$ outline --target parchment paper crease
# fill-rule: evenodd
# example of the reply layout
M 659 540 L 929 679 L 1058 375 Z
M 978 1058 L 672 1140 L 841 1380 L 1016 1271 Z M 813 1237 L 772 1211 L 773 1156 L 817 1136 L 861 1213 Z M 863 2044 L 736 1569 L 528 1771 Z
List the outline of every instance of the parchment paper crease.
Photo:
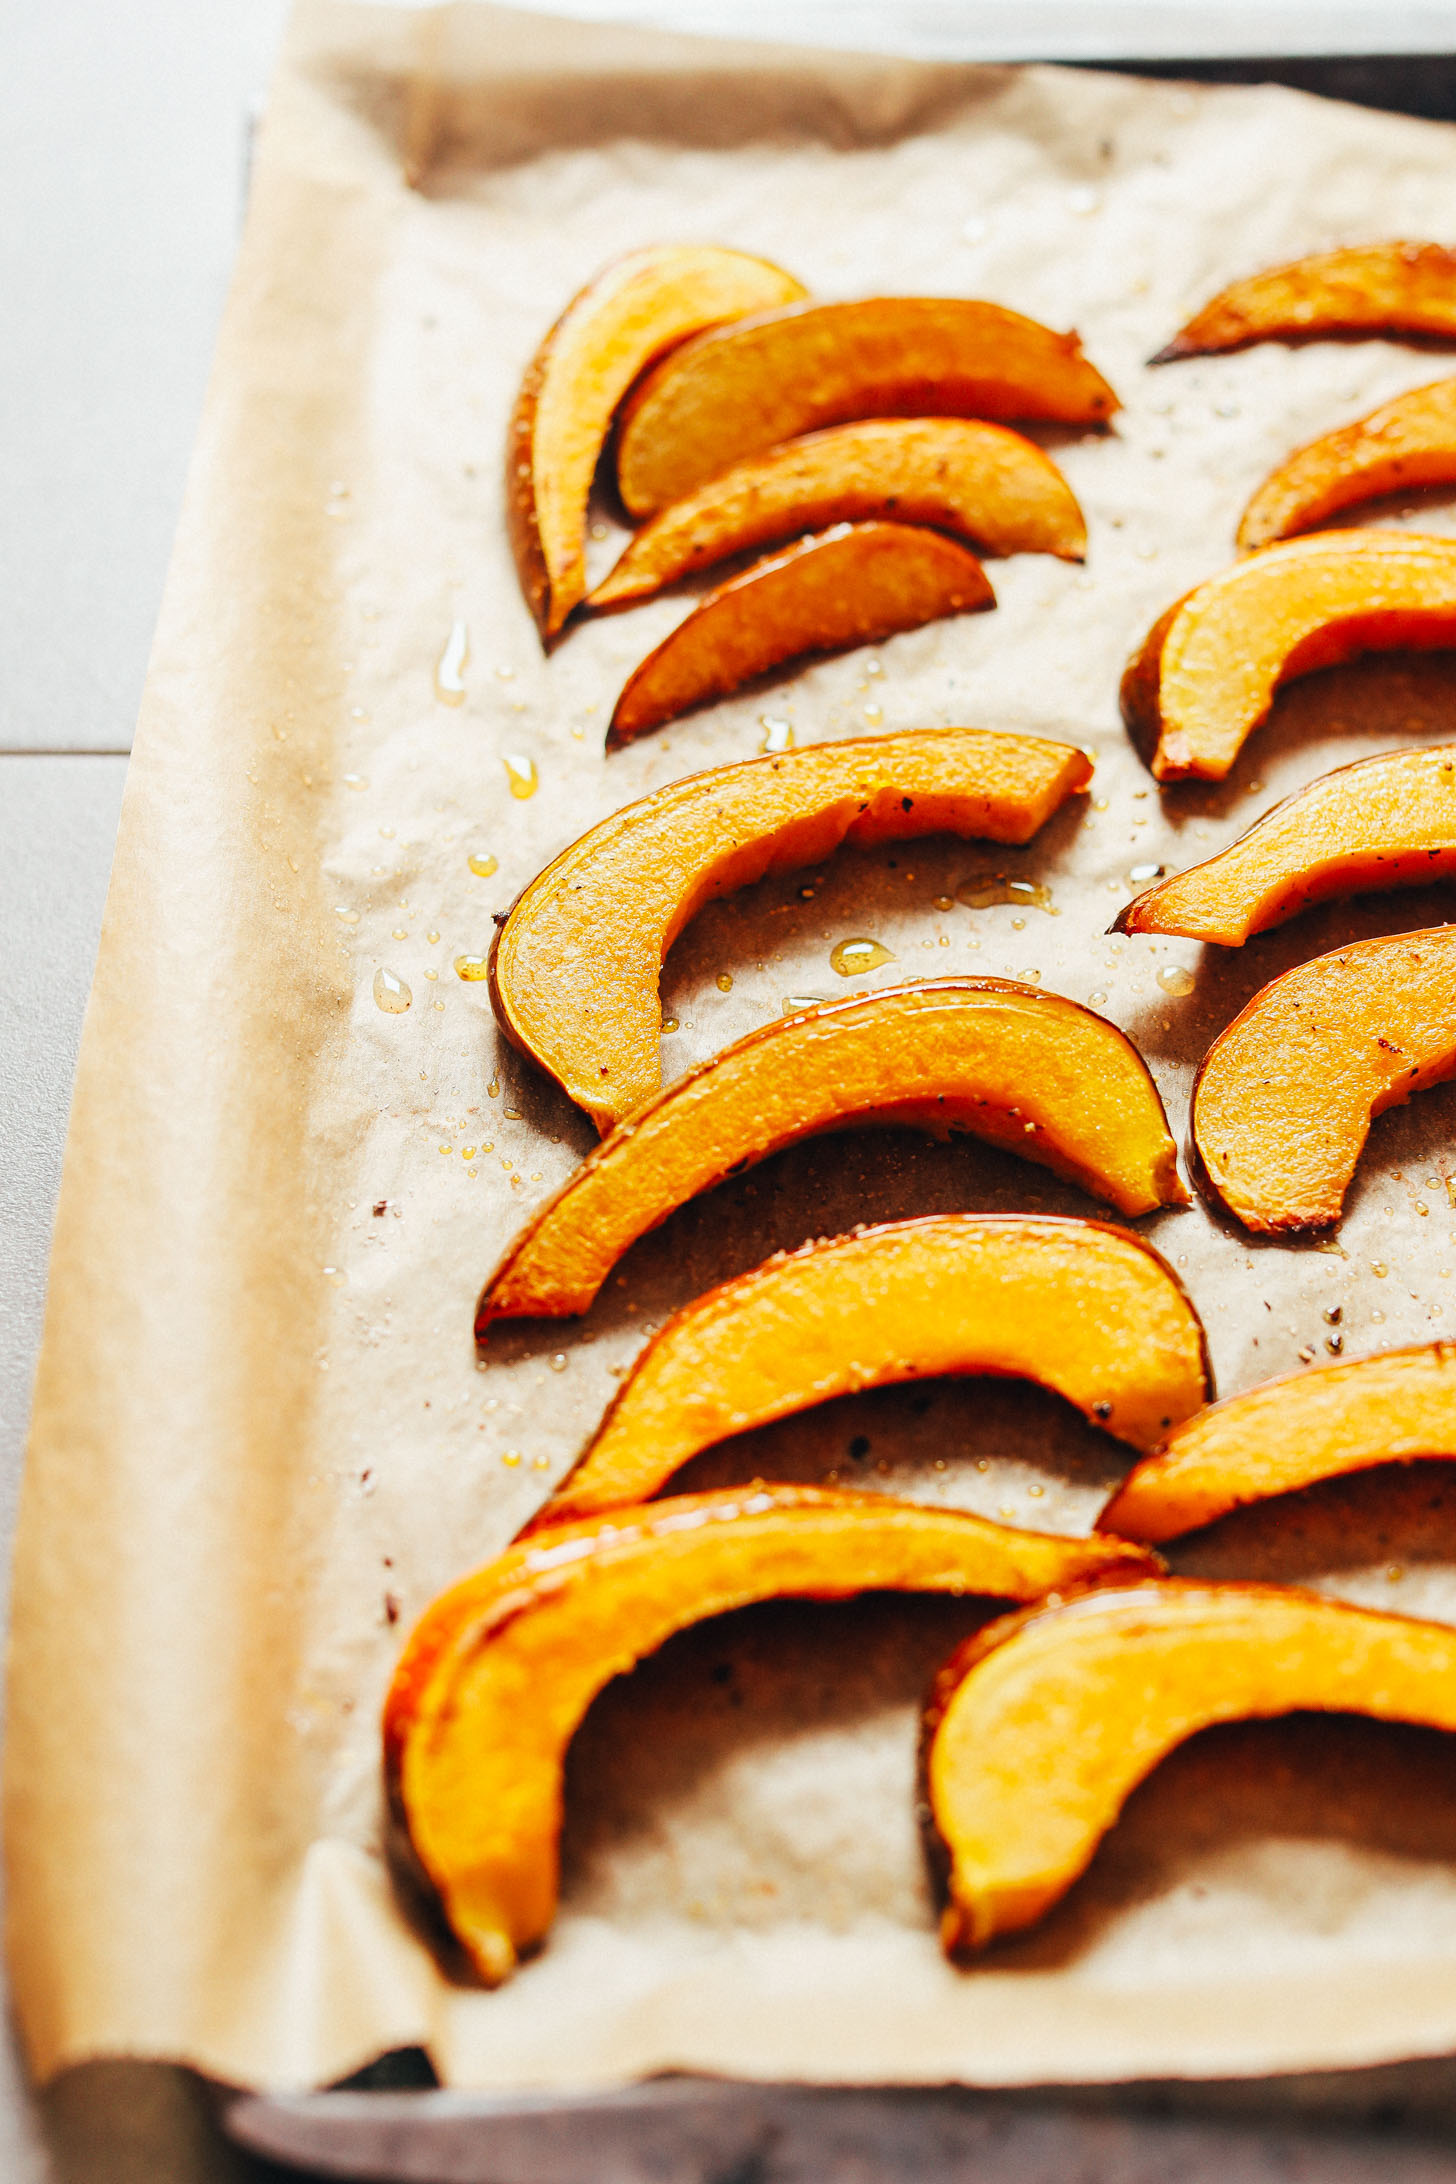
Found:
M 1127 650 L 1174 595 L 1227 560 L 1246 493 L 1288 448 L 1452 364 L 1382 341 L 1268 348 L 1150 373 L 1141 360 L 1228 277 L 1338 241 L 1450 232 L 1452 133 L 1269 89 L 1190 89 L 1045 69 L 952 69 L 728 47 L 463 8 L 427 16 L 310 4 L 297 18 L 262 133 L 250 216 L 152 663 L 76 1092 L 18 1553 L 7 1778 L 14 1991 L 37 2070 L 109 2052 L 178 2057 L 239 2082 L 309 2085 L 416 2040 L 456 2084 L 569 2087 L 674 2067 L 806 2080 L 1011 2082 L 1296 2069 L 1436 2052 L 1456 2044 L 1456 1754 L 1437 1737 L 1317 1719 L 1225 1731 L 1190 1746 L 1140 1793 L 1086 1881 L 1041 1931 L 967 1974 L 940 1962 L 911 1810 L 915 1702 L 969 1611 L 937 1602 L 774 1607 L 687 1635 L 594 1708 L 572 1754 L 564 1907 L 544 1955 L 495 1996 L 450 1986 L 403 1918 L 378 1855 L 377 1705 L 406 1628 L 440 1587 L 502 1546 L 573 1458 L 647 1326 L 721 1274 L 856 1220 L 945 1206 L 1094 1210 L 1040 1172 L 984 1151 L 868 1132 L 812 1143 L 688 1210 L 633 1254 L 588 1321 L 470 1341 L 476 1286 L 515 1226 L 587 1149 L 588 1126 L 497 1041 L 482 986 L 454 975 L 523 882 L 588 823 L 655 784 L 759 749 L 762 717 L 790 720 L 800 741 L 951 720 L 1052 731 L 1099 747 L 1094 796 L 1015 856 L 946 841 L 836 859 L 707 911 L 675 948 L 663 982 L 668 1074 L 779 1012 L 784 998 L 958 970 L 1027 975 L 1107 1010 L 1146 1051 L 1181 1131 L 1192 1066 L 1212 1035 L 1274 971 L 1341 940 L 1444 918 L 1438 889 L 1320 911 L 1231 955 L 1101 936 L 1135 866 L 1202 857 L 1292 785 L 1383 744 L 1450 733 L 1456 668 L 1440 656 L 1366 662 L 1295 686 L 1225 786 L 1159 799 L 1117 725 L 1116 680 Z M 676 598 L 582 629 L 544 663 L 506 556 L 498 471 L 508 405 L 526 357 L 569 294 L 616 251 L 681 236 L 776 256 L 826 295 L 914 289 L 986 295 L 1080 333 L 1127 403 L 1114 431 L 1057 446 L 1092 525 L 1087 569 L 1030 558 L 992 565 L 1000 608 L 824 664 L 603 758 L 602 730 L 624 674 L 683 610 Z M 1342 1344 L 1346 1356 L 1453 1328 L 1453 1094 L 1438 1091 L 1378 1124 L 1336 1248 L 1255 1248 L 1196 1209 L 1145 1223 L 1201 1304 L 1225 1391 Z M 695 1476 L 838 1476 L 969 1503 L 1020 1522 L 1084 1527 L 1122 1454 L 1022 1390 L 938 1385 L 835 1406 L 705 1459 Z M 1443 1466 L 1362 1480 L 1223 1527 L 1184 1566 L 1279 1575 L 1423 1613 L 1456 1615 L 1456 1504 Z M 966 876 L 1000 868 L 1050 886 L 1053 912 L 953 902 Z M 876 936 L 896 960 L 851 985 L 828 967 L 833 940 Z M 465 703 L 441 703 L 432 672 L 457 621 L 470 630 Z M 1382 520 L 1452 528 L 1440 499 L 1383 510 Z M 404 1014 L 375 1005 L 378 968 L 409 985 Z M 535 766 L 539 792 L 512 796 L 507 759 Z

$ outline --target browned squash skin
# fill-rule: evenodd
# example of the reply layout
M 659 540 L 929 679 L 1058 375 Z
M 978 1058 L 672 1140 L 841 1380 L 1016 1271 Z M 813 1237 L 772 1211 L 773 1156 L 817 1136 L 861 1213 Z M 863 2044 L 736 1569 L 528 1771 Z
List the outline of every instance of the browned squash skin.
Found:
M 1456 1344 L 1443 1341 L 1315 1367 L 1262 1384 L 1192 1415 L 1130 1473 L 1099 1515 L 1098 1527 L 1122 1537 L 1160 1543 L 1210 1524 L 1239 1507 L 1299 1490 L 1308 1484 L 1389 1462 L 1456 1458 Z
M 1128 903 L 1114 922 L 1113 931 L 1170 933 L 1231 948 L 1331 897 L 1427 883 L 1456 871 L 1456 744 L 1379 754 L 1324 775 L 1263 815 L 1238 842 L 1204 863 L 1154 885 Z
M 1373 1116 L 1456 1073 L 1456 925 L 1351 944 L 1292 969 L 1263 988 L 1212 1046 L 1198 1071 L 1192 1102 L 1192 1135 L 1200 1181 L 1212 1199 L 1254 1233 L 1292 1234 L 1326 1227 L 1337 1221 Z
M 1060 334 L 999 305 L 963 298 L 881 297 L 854 301 L 789 305 L 692 339 L 646 376 L 625 407 L 618 439 L 618 483 L 624 506 L 639 518 L 655 513 L 748 456 L 831 425 L 872 417 L 953 415 L 1007 422 L 1038 420 L 1076 425 L 1105 424 L 1120 406 L 1111 386 L 1085 357 L 1075 334 Z
M 1312 338 L 1341 333 L 1410 334 L 1456 339 L 1456 253 L 1430 242 L 1390 241 L 1338 249 L 1278 266 L 1227 287 L 1210 300 L 1150 362 L 1162 364 L 1191 356 L 1229 350 L 1266 340 Z
M 1456 1730 L 1456 1629 L 1329 1602 L 1313 1594 L 1273 1586 L 1165 1580 L 1107 1588 L 1003 1618 L 967 1640 L 936 1678 L 926 1713 L 922 1755 L 932 1843 L 948 1882 L 940 1933 L 948 1954 L 959 1956 L 1038 1921 L 1082 1875 L 1132 1790 L 1181 1742 L 1212 1724 L 1315 1709 Z
M 574 842 L 522 892 L 497 933 L 489 963 L 491 1001 L 506 1037 L 552 1075 L 604 1131 L 623 1120 L 661 1087 L 659 969 L 674 939 L 703 905 L 772 873 L 819 861 L 845 840 L 861 846 L 940 832 L 1013 844 L 1029 840 L 1066 798 L 1087 787 L 1093 770 L 1085 752 L 1073 745 L 970 728 L 945 728 L 828 743 L 716 768 L 672 784 L 615 812 Z
M 407 1643 L 386 1700 L 383 1721 L 385 1776 L 393 1817 L 404 1838 L 413 1879 L 423 1878 L 482 1980 L 497 1985 L 545 1935 L 555 1912 L 566 1747 L 596 1693 L 677 1631 L 740 1606 L 776 1597 L 845 1598 L 871 1588 L 1032 1599 L 1056 1588 L 1159 1569 L 1149 1551 L 1106 1539 L 1060 1538 L 998 1526 L 962 1511 L 924 1508 L 890 1497 L 809 1488 L 760 1486 L 680 1498 L 539 1534 L 450 1589 L 429 1608 Z
M 1401 396 L 1347 426 L 1322 436 L 1295 452 L 1262 483 L 1246 507 L 1236 536 L 1240 551 L 1250 551 L 1306 531 L 1347 508 L 1379 496 L 1456 482 L 1456 379 L 1444 379 Z
M 805 296 L 794 277 L 763 260 L 718 247 L 669 245 L 635 251 L 609 265 L 575 297 L 547 334 L 526 370 L 511 419 L 506 450 L 506 507 L 508 531 L 523 591 L 545 644 L 552 644 L 586 589 L 584 546 L 587 504 L 596 467 L 615 409 L 641 371 L 679 341 L 726 319 Z
M 706 594 L 675 629 L 633 670 L 615 704 L 606 739 L 612 748 L 803 658 L 878 642 L 936 620 L 995 607 L 994 592 L 978 560 L 963 546 L 935 531 L 900 523 L 873 521 L 836 526 L 753 564 Z
M 1075 1405 L 1089 1422 L 1144 1450 L 1208 1400 L 1210 1379 L 1203 1325 L 1175 1274 L 1149 1244 L 1105 1223 L 1038 1216 L 953 1214 L 881 1224 L 781 1254 L 682 1307 L 642 1351 L 580 1462 L 533 1522 L 531 1529 L 649 1499 L 696 1453 L 728 1436 L 863 1388 L 947 1374 L 1011 1375 L 1039 1382 Z
M 699 1192 L 810 1133 L 876 1121 L 924 1128 L 940 1136 L 962 1129 L 1049 1167 L 1127 1215 L 1187 1201 L 1161 1100 L 1139 1053 L 1115 1026 L 1065 998 L 1014 981 L 950 979 L 891 989 L 773 1021 L 680 1078 L 599 1145 L 563 1187 L 534 1214 L 485 1285 L 476 1315 L 478 1339 L 496 1317 L 565 1315 L 586 1311 L 612 1267 L 634 1241 Z

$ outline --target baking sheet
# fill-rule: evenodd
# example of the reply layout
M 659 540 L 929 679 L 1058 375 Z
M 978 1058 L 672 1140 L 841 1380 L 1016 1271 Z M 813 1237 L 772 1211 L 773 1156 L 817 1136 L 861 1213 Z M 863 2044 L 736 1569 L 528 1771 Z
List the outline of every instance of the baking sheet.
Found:
M 1009 1156 L 870 1131 L 810 1142 L 696 1204 L 637 1247 L 585 1322 L 469 1335 L 477 1284 L 515 1228 L 592 1142 L 587 1123 L 497 1040 L 482 986 L 454 975 L 520 886 L 584 826 L 654 785 L 756 751 L 776 720 L 801 741 L 957 720 L 1061 734 L 1098 748 L 1094 792 L 1021 853 L 939 841 L 838 857 L 709 908 L 675 946 L 662 983 L 669 1077 L 802 996 L 961 970 L 1032 977 L 1105 1010 L 1143 1047 L 1180 1131 L 1196 1057 L 1261 982 L 1322 948 L 1443 918 L 1442 889 L 1326 908 L 1223 958 L 1184 942 L 1103 937 L 1135 866 L 1203 857 L 1289 788 L 1355 755 L 1448 732 L 1456 665 L 1438 656 L 1370 660 L 1292 687 L 1226 784 L 1159 795 L 1125 742 L 1115 711 L 1121 661 L 1170 598 L 1227 560 L 1242 500 L 1290 446 L 1443 369 L 1438 355 L 1376 342 L 1266 348 L 1149 373 L 1140 362 L 1209 291 L 1250 267 L 1342 241 L 1443 232 L 1450 132 L 1270 90 L 1194 89 L 1043 69 L 925 67 L 557 24 L 480 6 L 424 14 L 309 4 L 298 14 L 262 135 L 250 217 L 148 683 L 77 1087 L 17 1555 L 7 1783 L 14 1991 L 37 2070 L 111 2052 L 178 2057 L 236 2082 L 305 2087 L 417 2041 L 455 2085 L 567 2089 L 676 2068 L 810 2082 L 1036 2082 L 1316 2068 L 1444 2050 L 1456 2042 L 1456 1753 L 1439 1737 L 1343 1720 L 1240 1727 L 1197 1740 L 1140 1791 L 1085 1882 L 1039 1930 L 963 1974 L 940 1961 L 912 1813 L 916 1701 L 969 1611 L 936 1601 L 772 1606 L 687 1634 L 602 1697 L 572 1750 L 563 1909 L 544 1955 L 497 1995 L 450 1986 L 400 1912 L 379 1855 L 377 1708 L 405 1629 L 442 1586 L 501 1547 L 569 1465 L 649 1327 L 711 1281 L 808 1235 L 939 1207 L 1100 1210 Z M 993 563 L 998 611 L 910 634 L 711 709 L 606 759 L 601 738 L 620 681 L 683 609 L 670 599 L 581 630 L 543 662 L 507 558 L 498 492 L 501 437 L 520 369 L 566 296 L 617 250 L 708 237 L 779 257 L 826 296 L 891 289 L 983 294 L 1080 333 L 1128 405 L 1111 435 L 1046 434 L 1089 513 L 1089 564 Z M 1456 1221 L 1450 1090 L 1378 1122 L 1336 1243 L 1260 1246 L 1191 1208 L 1138 1224 L 1175 1262 L 1203 1311 L 1224 1393 L 1341 1345 L 1346 1356 L 1451 1330 Z M 1084 1528 L 1123 1456 L 1032 1391 L 939 1383 L 830 1406 L 701 1459 L 684 1486 L 762 1472 L 909 1491 L 1051 1528 Z M 1445 1466 L 1350 1482 L 1220 1528 L 1182 1566 L 1297 1578 L 1351 1599 L 1456 1616 L 1456 1506 Z M 963 906 L 964 882 L 999 870 L 1048 887 L 1049 908 Z M 470 631 L 465 703 L 442 703 L 433 672 L 458 622 Z M 849 982 L 827 960 L 844 937 L 877 937 L 894 960 Z M 1441 498 L 1422 495 L 1383 519 L 1456 530 Z M 381 968 L 411 990 L 402 1014 L 375 1005 Z

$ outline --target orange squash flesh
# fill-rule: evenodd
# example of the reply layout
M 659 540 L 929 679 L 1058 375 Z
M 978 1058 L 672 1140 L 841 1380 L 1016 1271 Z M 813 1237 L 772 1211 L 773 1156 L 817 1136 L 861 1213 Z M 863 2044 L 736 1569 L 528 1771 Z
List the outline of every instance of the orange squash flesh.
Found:
M 1202 1323 L 1172 1271 L 1151 1247 L 1111 1225 L 1074 1219 L 964 1214 L 913 1219 L 869 1228 L 779 1255 L 689 1304 L 668 1321 L 642 1353 L 581 1461 L 536 1521 L 548 1524 L 646 1500 L 696 1453 L 727 1436 L 862 1388 L 948 1373 L 1027 1377 L 1056 1391 L 1108 1432 L 1144 1450 L 1208 1399 L 1208 1373 Z
M 953 418 L 873 419 L 829 428 L 747 460 L 661 512 L 635 536 L 607 578 L 587 598 L 592 612 L 620 608 L 747 549 L 767 547 L 842 522 L 879 518 L 937 527 L 992 555 L 1039 551 L 1078 562 L 1084 557 L 1087 529 L 1077 501 L 1061 471 L 1036 444 L 999 425 Z
M 544 639 L 552 640 L 585 592 L 584 540 L 588 499 L 597 463 L 616 408 L 640 372 L 677 342 L 714 324 L 805 296 L 802 283 L 767 261 L 718 247 L 658 246 L 636 251 L 610 265 L 575 298 L 547 335 L 527 369 L 512 416 L 507 449 L 507 512 L 509 533 L 524 593 Z
M 842 524 L 756 563 L 713 589 L 631 674 L 617 701 L 608 730 L 608 746 L 617 746 L 807 655 L 847 650 L 952 615 L 994 608 L 994 593 L 978 560 L 962 546 L 935 531 L 896 523 Z
M 1456 644 L 1456 540 L 1373 529 L 1320 533 L 1264 548 L 1196 587 L 1159 619 L 1123 674 L 1122 709 L 1132 740 L 1158 780 L 1225 777 L 1248 735 L 1266 719 L 1280 683 L 1368 652 L 1396 647 L 1445 648 Z
M 526 888 L 496 936 L 490 965 L 491 999 L 505 1035 L 551 1074 L 604 1131 L 621 1121 L 660 1088 L 659 969 L 674 939 L 703 905 L 765 876 L 821 860 L 844 840 L 863 845 L 939 832 L 1014 844 L 1029 840 L 1068 796 L 1087 787 L 1093 769 L 1084 752 L 1072 745 L 969 728 L 948 728 L 829 743 L 713 769 L 673 784 L 617 812 L 581 837 Z
M 1052 1169 L 1128 1215 L 1187 1201 L 1159 1096 L 1139 1053 L 1115 1026 L 1065 998 L 1009 981 L 951 979 L 892 989 L 774 1021 L 740 1040 L 673 1084 L 602 1143 L 517 1237 L 482 1292 L 475 1329 L 482 1338 L 492 1318 L 584 1313 L 611 1269 L 631 1244 L 697 1193 L 808 1134 L 854 1123 L 899 1123 L 943 1134 L 963 1129 Z
M 1374 497 L 1456 481 L 1456 379 L 1446 379 L 1406 393 L 1360 419 L 1301 448 L 1267 478 L 1249 501 L 1238 528 L 1237 545 L 1246 552 L 1308 530 L 1345 508 Z
M 1211 1523 L 1238 1507 L 1300 1489 L 1317 1481 L 1400 1460 L 1456 1458 L 1456 1343 L 1438 1342 L 1322 1366 L 1265 1383 L 1191 1416 L 1169 1436 L 1165 1445 L 1135 1466 L 1100 1514 L 1097 1528 L 1124 1537 L 1159 1543 Z
M 1042 420 L 1082 425 L 1105 423 L 1119 406 L 1113 390 L 1082 354 L 1076 334 L 1063 335 L 994 303 L 954 298 L 892 297 L 790 305 L 693 338 L 649 373 L 625 406 L 618 439 L 618 485 L 624 505 L 634 516 L 645 517 L 681 499 L 744 458 L 823 427 L 869 417 L 950 415 L 1006 421 Z
M 1456 870 L 1456 744 L 1382 754 L 1328 773 L 1265 814 L 1241 839 L 1208 861 L 1153 886 L 1127 904 L 1114 922 L 1114 931 L 1174 934 L 1233 948 L 1321 901 L 1337 896 L 1430 882 Z
M 405 1648 L 384 1711 L 385 1764 L 394 1808 L 451 1926 L 483 1980 L 497 1985 L 547 1932 L 556 1908 L 563 1763 L 568 1743 L 596 1693 L 677 1631 L 727 1610 L 775 1597 L 843 1598 L 871 1588 L 1032 1599 L 1055 1587 L 1156 1566 L 1146 1551 L 1106 1540 L 1075 1540 L 1010 1530 L 962 1512 L 927 1509 L 880 1496 L 778 1486 L 690 1496 L 538 1535 L 451 1589 L 429 1609 Z
M 1205 305 L 1150 362 L 1160 364 L 1186 357 L 1237 348 L 1259 341 L 1351 333 L 1456 337 L 1456 254 L 1435 244 L 1393 241 L 1340 249 L 1279 266 L 1225 288 Z
M 924 1766 L 931 1823 L 949 1863 L 948 1898 L 940 1932 L 948 1954 L 968 1952 L 1037 1921 L 1083 1873 L 1134 1788 L 1182 1741 L 1216 1723 L 1310 1710 L 1347 1712 L 1444 1729 L 1456 1729 L 1456 1629 L 1328 1602 L 1291 1588 L 1172 1580 L 1104 1590 L 1001 1619 L 960 1647 L 937 1679 L 927 1712 Z
M 1208 1192 L 1250 1231 L 1274 1234 L 1314 1230 L 1337 1221 L 1373 1116 L 1456 1073 L 1456 927 L 1449 926 L 1357 943 L 1298 966 L 1262 989 L 1214 1044 L 1201 1065 L 1192 1101 L 1192 1135 Z

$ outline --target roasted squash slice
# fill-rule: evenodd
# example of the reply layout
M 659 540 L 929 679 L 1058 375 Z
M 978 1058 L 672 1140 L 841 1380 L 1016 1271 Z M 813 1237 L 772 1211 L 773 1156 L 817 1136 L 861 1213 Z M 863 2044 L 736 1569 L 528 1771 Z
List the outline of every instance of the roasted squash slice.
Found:
M 1353 423 L 1303 446 L 1264 481 L 1246 507 L 1236 536 L 1239 548 L 1246 552 L 1309 530 L 1345 508 L 1378 496 L 1456 482 L 1456 379 L 1446 379 L 1402 395 Z
M 510 535 L 523 590 L 545 641 L 554 638 L 586 590 L 584 552 L 586 513 L 593 476 L 614 412 L 639 373 L 679 341 L 711 325 L 803 297 L 806 291 L 791 275 L 762 259 L 719 247 L 657 246 L 631 253 L 608 267 L 576 297 L 547 335 L 528 368 L 512 415 L 507 452 L 507 510 Z
M 950 979 L 892 989 L 774 1021 L 729 1047 L 672 1085 L 603 1142 L 530 1221 L 485 1286 L 477 1313 L 478 1337 L 496 1317 L 570 1315 L 586 1311 L 613 1265 L 635 1240 L 700 1191 L 810 1133 L 871 1121 L 971 1133 L 1042 1163 L 1128 1215 L 1186 1201 L 1161 1101 L 1140 1055 L 1117 1028 L 1078 1004 L 1028 985 L 992 980 Z
M 807 655 L 836 652 L 867 644 L 945 617 L 990 609 L 995 597 L 979 561 L 962 546 L 938 532 L 898 523 L 842 524 L 756 563 L 706 594 L 675 629 L 633 670 L 618 699 L 608 728 L 608 746 L 620 744 Z
M 1373 1116 L 1456 1073 L 1456 925 L 1356 943 L 1293 968 L 1260 991 L 1208 1051 L 1197 1076 L 1192 1103 L 1192 1135 L 1209 1194 L 1249 1229 L 1261 1233 L 1290 1233 L 1325 1227 L 1337 1220 Z
M 1160 364 L 1191 356 L 1239 348 L 1259 341 L 1355 333 L 1456 337 L 1456 254 L 1436 244 L 1395 241 L 1339 249 L 1276 267 L 1220 290 L 1151 361 Z
M 1037 1921 L 1083 1873 L 1131 1792 L 1178 1744 L 1212 1724 L 1310 1710 L 1347 1712 L 1444 1729 L 1456 1728 L 1456 1629 L 1336 1604 L 1299 1591 L 1255 1584 L 1206 1584 L 1174 1580 L 1106 1590 L 1000 1619 L 964 1644 L 937 1677 L 927 1712 L 924 1762 L 931 1826 L 950 1871 L 941 1934 L 948 1954 L 968 1952 Z
M 1120 406 L 1109 384 L 1082 354 L 1078 340 L 989 302 L 953 298 L 891 297 L 858 301 L 791 305 L 694 338 L 650 372 L 625 406 L 618 441 L 618 485 L 625 507 L 638 517 L 654 514 L 752 454 L 827 426 L 870 417 L 951 415 L 1005 421 L 1040 420 L 1079 425 L 1103 424 Z
M 481 1979 L 497 1985 L 547 1932 L 556 1907 L 563 1764 L 568 1743 L 596 1693 L 679 1630 L 734 1608 L 782 1595 L 840 1599 L 871 1588 L 1030 1599 L 1081 1581 L 1157 1566 L 1147 1551 L 1104 1539 L 1080 1540 L 1009 1530 L 966 1513 L 918 1507 L 888 1497 L 779 1486 L 689 1496 L 538 1535 L 443 1594 L 415 1628 L 397 1669 L 383 1712 L 385 1764 L 392 1805 L 417 1862 Z
M 1029 840 L 1068 796 L 1086 787 L 1093 771 L 1085 753 L 1071 744 L 955 727 L 826 744 L 718 768 L 675 783 L 613 814 L 580 838 L 523 891 L 497 935 L 490 959 L 490 997 L 505 1035 L 549 1072 L 604 1131 L 653 1096 L 660 1084 L 658 981 L 662 962 L 678 934 L 703 905 L 765 876 L 820 860 L 846 840 L 861 846 L 936 832 L 1017 844 Z
M 1205 1340 L 1197 1313 L 1167 1264 L 1142 1240 L 1102 1223 L 1070 1219 L 962 1214 L 888 1223 L 780 1255 L 683 1307 L 646 1346 L 582 1459 L 536 1521 L 548 1524 L 647 1499 L 696 1453 L 727 1436 L 862 1388 L 945 1374 L 990 1374 L 1028 1378 L 1049 1387 L 1110 1433 L 1144 1450 L 1206 1401 L 1209 1387 Z
M 587 598 L 592 612 L 618 609 L 742 551 L 769 546 L 837 524 L 874 518 L 935 526 L 992 555 L 1039 552 L 1077 561 L 1085 557 L 1086 529 L 1081 510 L 1062 472 L 1036 444 L 999 425 L 955 418 L 871 419 L 825 429 L 743 462 L 660 513 L 637 533 L 609 575 Z
M 1132 739 L 1157 779 L 1224 778 L 1249 734 L 1265 720 L 1281 683 L 1367 652 L 1402 647 L 1438 649 L 1456 645 L 1456 540 L 1373 529 L 1319 533 L 1262 549 L 1191 590 L 1156 623 L 1122 677 L 1122 711 Z
M 1114 931 L 1170 933 L 1234 948 L 1324 899 L 1433 881 L 1456 871 L 1456 744 L 1385 753 L 1348 765 L 1316 780 L 1268 812 L 1237 842 L 1204 863 L 1155 885 L 1130 901 L 1115 920 Z
M 1456 1343 L 1438 1342 L 1322 1366 L 1274 1380 L 1208 1407 L 1185 1421 L 1156 1452 L 1135 1466 L 1099 1516 L 1098 1528 L 1125 1537 L 1160 1543 L 1208 1524 L 1238 1507 L 1300 1489 L 1317 1481 L 1400 1460 L 1456 1458 Z

